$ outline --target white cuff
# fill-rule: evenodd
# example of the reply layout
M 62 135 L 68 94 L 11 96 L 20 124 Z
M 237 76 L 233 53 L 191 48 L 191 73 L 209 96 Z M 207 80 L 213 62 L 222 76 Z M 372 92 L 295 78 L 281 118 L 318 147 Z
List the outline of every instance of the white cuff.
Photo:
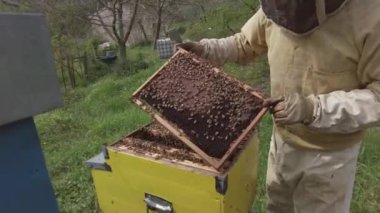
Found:
M 337 91 L 331 93 L 318 96 L 319 103 L 314 112 L 315 120 L 308 126 L 321 132 L 338 133 L 353 133 L 370 127 L 379 126 L 380 124 L 380 103 L 374 93 L 368 89 L 361 90 L 354 90 L 349 92 Z

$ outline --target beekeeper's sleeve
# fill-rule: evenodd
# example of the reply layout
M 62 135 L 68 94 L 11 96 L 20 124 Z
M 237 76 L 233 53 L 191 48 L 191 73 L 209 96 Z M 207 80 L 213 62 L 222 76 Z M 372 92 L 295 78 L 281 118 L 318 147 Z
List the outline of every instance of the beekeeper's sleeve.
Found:
M 229 37 L 220 39 L 204 39 L 199 42 L 205 46 L 205 53 L 203 57 L 206 58 L 212 62 L 217 65 L 223 65 L 227 62 L 231 62 L 243 64 L 254 60 L 258 56 L 264 54 L 267 50 L 267 46 L 265 40 L 265 29 L 266 19 L 264 14 L 261 8 L 242 28 L 241 32 Z
M 347 92 L 343 91 L 336 91 L 331 93 L 318 96 L 319 102 L 314 114 L 316 118 L 310 127 L 315 128 L 321 131 L 336 133 L 351 133 L 371 127 L 380 126 L 380 38 L 380 24 L 378 19 L 365 19 L 366 24 L 357 24 L 353 30 L 355 31 L 357 48 L 360 52 L 360 58 L 358 62 L 357 75 L 362 87 L 362 88 Z

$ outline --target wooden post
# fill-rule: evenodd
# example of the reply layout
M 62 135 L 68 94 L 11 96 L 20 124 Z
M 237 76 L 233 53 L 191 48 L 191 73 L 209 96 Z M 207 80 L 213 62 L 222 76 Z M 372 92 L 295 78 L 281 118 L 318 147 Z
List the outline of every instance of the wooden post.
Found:
M 72 65 L 71 61 L 71 57 L 67 56 L 66 59 L 66 64 L 69 77 L 70 81 L 71 87 L 74 89 L 76 85 L 75 78 L 75 74 L 74 74 Z
M 77 87 L 76 86 L 76 80 L 75 71 L 74 62 L 74 58 L 70 58 L 70 64 L 71 70 L 73 81 L 73 88 Z
M 87 54 L 85 51 L 83 58 L 83 64 L 84 74 L 86 81 L 88 78 L 88 63 Z
M 59 62 L 60 66 L 61 73 L 64 86 L 65 92 L 67 91 L 66 81 L 64 73 L 64 69 L 63 60 L 62 57 Z

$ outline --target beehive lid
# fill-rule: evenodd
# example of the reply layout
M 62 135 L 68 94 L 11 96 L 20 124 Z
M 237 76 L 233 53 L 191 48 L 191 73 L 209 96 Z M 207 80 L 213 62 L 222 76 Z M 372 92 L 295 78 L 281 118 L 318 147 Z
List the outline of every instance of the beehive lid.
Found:
M 0 13 L 0 24 L 1 28 L 0 39 L 0 126 L 40 114 L 54 109 L 63 106 L 63 101 L 55 68 L 54 59 L 52 52 L 49 32 L 45 18 L 42 14 L 17 14 Z
M 266 108 L 262 108 L 262 97 L 250 87 L 229 76 L 207 61 L 181 49 L 133 94 L 132 100 L 144 110 L 152 114 L 155 119 L 164 126 L 179 139 L 198 154 L 214 168 L 219 169 L 224 163 L 234 152 L 243 141 L 246 136 L 251 133 L 267 110 Z

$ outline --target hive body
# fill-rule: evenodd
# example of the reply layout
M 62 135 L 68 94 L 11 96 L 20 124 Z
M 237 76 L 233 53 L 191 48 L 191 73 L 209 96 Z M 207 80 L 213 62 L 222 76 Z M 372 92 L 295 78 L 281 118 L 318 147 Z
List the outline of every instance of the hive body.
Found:
M 157 196 L 171 203 L 173 212 L 180 213 L 227 213 L 248 212 L 251 207 L 255 196 L 257 176 L 258 148 L 258 139 L 256 131 L 250 137 L 241 148 L 239 152 L 229 165 L 223 172 L 219 172 L 210 167 L 198 162 L 193 162 L 186 160 L 173 160 L 162 158 L 158 158 L 148 153 L 144 154 L 121 148 L 117 143 L 107 148 L 109 157 L 103 163 L 108 165 L 111 171 L 93 169 L 92 174 L 100 207 L 103 212 L 118 212 L 143 213 L 147 212 L 147 205 L 144 199 L 146 194 Z

